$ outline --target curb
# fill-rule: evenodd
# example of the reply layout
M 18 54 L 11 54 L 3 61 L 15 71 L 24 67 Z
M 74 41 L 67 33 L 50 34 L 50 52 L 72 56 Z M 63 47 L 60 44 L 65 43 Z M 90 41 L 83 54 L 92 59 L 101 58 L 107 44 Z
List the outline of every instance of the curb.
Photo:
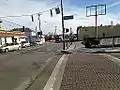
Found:
M 62 53 L 67 54 L 72 54 L 72 49 L 73 51 L 76 47 L 76 45 L 72 45 L 66 50 L 61 50 Z
M 62 80 L 62 77 L 64 72 L 64 68 L 63 69 L 61 75 L 59 79 L 59 80 L 58 82 L 57 79 L 57 78 L 60 72 L 60 68 L 63 68 L 61 67 L 65 67 L 65 63 L 67 62 L 68 58 L 69 55 L 63 55 L 59 60 L 54 69 L 51 75 L 44 88 L 42 89 L 45 90 L 59 90 L 60 84 Z M 58 85 L 54 85 L 56 84 L 56 80 L 57 81 Z M 61 65 L 64 63 L 64 66 Z M 53 89 L 56 88 L 58 89 Z
M 112 55 L 108 54 L 98 54 L 105 57 L 110 60 L 114 62 L 119 66 L 120 66 L 120 59 Z

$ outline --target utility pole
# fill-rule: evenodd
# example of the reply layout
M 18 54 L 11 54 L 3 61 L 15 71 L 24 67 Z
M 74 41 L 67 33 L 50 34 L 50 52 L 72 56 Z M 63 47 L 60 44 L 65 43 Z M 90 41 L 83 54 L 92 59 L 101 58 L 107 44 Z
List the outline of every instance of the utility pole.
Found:
M 55 26 L 55 30 L 54 35 L 58 34 L 56 33 L 57 29 L 57 26 Z
M 40 19 L 41 14 L 38 13 L 38 17 L 39 25 L 39 32 L 41 33 L 42 32 L 41 29 L 41 17 Z M 40 33 L 40 37 L 39 39 L 41 43 L 42 39 L 41 38 L 42 38 Z M 39 38 L 39 35 L 38 36 Z
M 70 26 L 70 33 L 72 33 L 72 28 Z
M 64 19 L 63 6 L 63 0 L 61 0 L 61 10 L 62 22 L 62 27 L 63 39 L 63 50 L 65 50 L 65 34 L 64 23 Z
M 41 17 L 40 19 L 41 14 L 38 14 L 39 26 L 39 32 L 41 32 Z M 41 39 L 41 34 L 40 36 L 40 41 Z
M 95 36 L 98 40 L 99 36 L 99 34 L 97 24 L 97 18 L 98 20 L 97 15 L 98 17 L 97 12 L 97 6 L 95 6 Z

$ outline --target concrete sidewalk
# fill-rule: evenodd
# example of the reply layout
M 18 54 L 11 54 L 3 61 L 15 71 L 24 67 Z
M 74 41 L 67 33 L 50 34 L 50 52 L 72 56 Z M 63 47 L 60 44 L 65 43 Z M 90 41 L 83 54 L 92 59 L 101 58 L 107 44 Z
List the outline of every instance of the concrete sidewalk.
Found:
M 60 89 L 61 90 L 120 90 L 120 67 L 115 63 L 107 58 L 106 57 L 95 54 L 81 53 L 77 53 L 75 54 L 71 54 L 68 59 L 65 69 L 61 84 Z

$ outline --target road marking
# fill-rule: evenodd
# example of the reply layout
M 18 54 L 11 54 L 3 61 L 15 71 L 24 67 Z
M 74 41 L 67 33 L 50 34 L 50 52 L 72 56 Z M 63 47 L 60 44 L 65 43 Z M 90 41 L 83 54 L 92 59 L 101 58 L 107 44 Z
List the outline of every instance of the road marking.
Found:
M 35 74 L 35 75 L 30 78 L 28 78 L 23 82 L 16 88 L 13 90 L 26 90 L 26 88 L 27 88 L 38 78 L 41 73 L 50 62 L 55 56 L 52 56 L 54 57 L 50 57 L 46 62 L 45 60 L 46 64 L 40 69 L 40 72 Z
M 98 54 L 101 55 L 109 59 L 110 60 L 111 60 L 116 63 L 116 64 L 120 66 L 120 59 L 112 55 L 106 54 Z
M 63 55 L 59 60 L 54 69 L 48 81 L 43 90 L 53 90 L 54 85 L 56 80 L 57 75 L 59 72 L 60 67 L 63 62 L 68 56 L 69 55 Z
M 63 61 L 61 65 L 58 73 L 56 77 L 57 78 L 54 84 L 53 89 L 54 90 L 60 90 L 60 88 L 63 77 L 66 65 L 68 58 L 69 55 L 67 55 L 67 56 L 64 61 Z

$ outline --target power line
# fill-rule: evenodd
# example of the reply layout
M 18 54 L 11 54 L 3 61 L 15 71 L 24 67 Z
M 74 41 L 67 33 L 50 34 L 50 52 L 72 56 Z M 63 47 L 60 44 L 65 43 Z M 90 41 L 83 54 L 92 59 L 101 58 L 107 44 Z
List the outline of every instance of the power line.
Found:
M 1 18 L 9 18 L 9 17 L 13 18 L 18 17 L 22 17 L 34 15 L 41 14 L 50 10 L 51 9 L 55 9 L 55 8 L 60 6 L 60 4 L 55 7 L 45 10 L 44 11 L 35 13 L 30 15 L 29 13 L 29 15 L 25 15 L 15 16 L 8 16 L 0 17 Z
M 22 25 L 12 21 L 1 19 L 2 21 L 7 22 L 12 25 L 12 24 L 22 27 L 24 26 L 27 28 L 28 28 L 30 27 L 25 26 L 26 25 Z M 32 31 L 35 32 L 33 28 L 30 28 Z
M 14 22 L 2 19 L 1 18 L 2 21 L 12 24 L 22 27 L 20 26 L 24 26 L 25 25 L 21 25 Z

